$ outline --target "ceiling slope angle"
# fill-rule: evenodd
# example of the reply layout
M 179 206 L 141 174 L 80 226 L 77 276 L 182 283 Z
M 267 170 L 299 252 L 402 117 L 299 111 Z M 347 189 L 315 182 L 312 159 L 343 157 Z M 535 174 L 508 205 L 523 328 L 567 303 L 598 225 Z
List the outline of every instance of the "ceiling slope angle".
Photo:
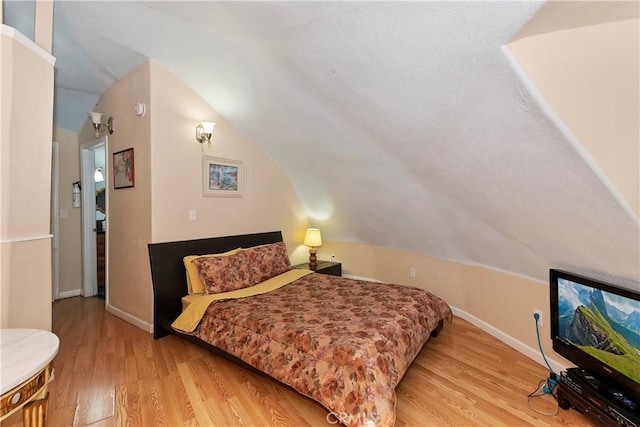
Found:
M 625 286 L 638 287 L 640 236 L 637 219 L 630 218 L 561 131 L 534 100 L 501 50 L 543 4 L 536 2 L 56 2 L 56 13 L 63 8 L 67 34 L 83 48 L 76 51 L 79 65 L 97 61 L 116 78 L 143 58 L 152 58 L 186 82 L 228 120 L 272 157 L 289 177 L 315 224 L 322 227 L 324 238 L 400 249 L 472 265 L 481 265 L 546 282 L 550 266 L 620 278 Z M 123 49 L 131 53 L 125 65 L 112 50 L 96 56 L 75 35 L 83 33 L 88 41 L 104 37 L 104 49 Z M 95 88 L 104 83 L 94 76 Z
M 110 37 L 90 28 L 90 21 L 100 18 L 91 13 L 87 13 L 70 17 L 67 8 L 70 2 L 56 1 L 54 7 L 54 28 L 52 53 L 56 57 L 54 93 L 54 126 L 74 132 L 78 132 L 87 119 L 87 113 L 92 110 L 102 92 L 149 58 L 113 41 Z M 34 28 L 35 1 L 4 1 L 3 17 L 5 22 L 33 40 Z M 89 28 L 83 28 L 76 20 L 88 20 Z
M 481 265 L 546 281 L 549 267 L 561 267 L 621 279 L 624 285 L 637 287 L 639 266 L 638 224 L 624 210 L 546 113 L 533 101 L 501 49 L 538 8 L 536 3 L 474 2 L 427 2 L 404 4 L 322 4 L 312 8 L 288 3 L 268 7 L 246 6 L 236 17 L 240 28 L 252 28 L 242 36 L 254 72 L 236 69 L 252 87 L 250 91 L 241 81 L 233 92 L 239 95 L 233 106 L 210 97 L 210 102 L 264 148 L 287 171 L 307 208 L 332 238 L 402 249 L 474 265 Z

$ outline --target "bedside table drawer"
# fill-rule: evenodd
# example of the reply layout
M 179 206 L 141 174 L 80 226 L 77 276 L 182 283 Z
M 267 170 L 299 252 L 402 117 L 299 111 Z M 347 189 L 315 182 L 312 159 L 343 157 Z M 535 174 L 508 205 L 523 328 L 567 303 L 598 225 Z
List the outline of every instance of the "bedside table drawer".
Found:
M 314 271 L 318 273 L 336 276 L 341 276 L 342 272 L 341 263 L 332 262 L 326 261 L 318 261 L 316 269 Z M 308 263 L 304 263 L 302 264 L 295 265 L 291 268 L 305 269 L 309 269 Z
M 318 273 L 336 276 L 341 276 L 342 274 L 341 263 L 326 263 L 329 264 L 334 264 L 327 266 L 323 267 L 319 264 L 315 271 Z

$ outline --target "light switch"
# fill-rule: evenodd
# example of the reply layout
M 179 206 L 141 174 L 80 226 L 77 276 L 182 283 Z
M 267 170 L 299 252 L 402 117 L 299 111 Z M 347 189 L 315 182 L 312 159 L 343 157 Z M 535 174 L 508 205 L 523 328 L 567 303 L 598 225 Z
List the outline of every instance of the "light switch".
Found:
M 192 220 L 196 220 L 197 218 L 197 214 L 195 209 L 191 209 L 189 212 L 189 219 Z
M 68 210 L 64 209 L 60 209 L 60 218 L 68 218 Z

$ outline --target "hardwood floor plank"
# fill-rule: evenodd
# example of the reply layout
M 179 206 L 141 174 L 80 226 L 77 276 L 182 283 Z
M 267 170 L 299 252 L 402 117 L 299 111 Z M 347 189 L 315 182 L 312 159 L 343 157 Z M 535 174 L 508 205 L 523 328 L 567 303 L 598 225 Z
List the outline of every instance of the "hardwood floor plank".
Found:
M 206 410 L 207 416 L 211 421 L 211 426 L 244 426 L 245 424 L 238 417 L 233 407 L 226 402 L 220 402 L 213 399 L 207 399 L 202 402 Z
M 183 385 L 183 389 L 187 396 L 187 400 L 193 411 L 198 424 L 203 425 L 208 425 L 212 422 L 208 415 L 208 411 L 203 403 L 199 390 L 195 383 L 194 378 L 187 362 L 183 362 L 178 364 L 177 363 L 178 374 Z
M 127 420 L 125 426 L 143 426 L 142 419 L 140 397 L 138 391 L 138 381 L 136 381 L 123 386 L 122 391 L 124 395 L 121 401 L 126 402 L 126 407 L 122 408 L 122 412 L 116 416 Z
M 149 386 L 148 393 L 151 399 L 146 401 L 148 406 L 153 410 L 153 423 L 148 425 L 161 426 L 171 426 L 180 425 L 182 422 L 181 417 L 175 411 L 174 405 L 171 405 L 172 401 L 172 396 L 163 396 L 162 389 L 159 379 L 142 381 Z
M 77 405 L 80 393 L 85 387 L 89 390 L 91 389 L 90 378 L 91 373 L 89 369 L 85 369 L 83 370 L 74 370 L 68 378 L 69 384 L 67 393 L 63 402 L 63 406 L 65 406 L 73 404 Z
M 304 424 L 304 419 L 288 405 L 286 400 L 279 391 L 284 389 L 284 387 L 279 387 L 275 388 L 265 387 L 265 382 L 259 375 L 243 369 L 239 374 L 242 378 L 243 392 L 256 408 L 260 408 L 261 412 L 268 417 L 268 422 L 264 425 L 272 425 L 298 427 Z
M 60 350 L 54 361 L 56 376 L 50 387 L 50 426 L 138 427 L 159 426 L 330 426 L 335 421 L 321 405 L 264 376 L 248 370 L 175 336 L 154 340 L 150 334 L 104 311 L 104 300 L 76 297 L 53 303 L 53 331 L 61 338 Z M 416 358 L 397 388 L 397 426 L 576 426 L 590 425 L 588 420 L 574 410 L 560 411 L 557 416 L 546 417 L 528 407 L 526 397 L 548 373 L 543 367 L 465 321 L 456 318 L 435 338 L 431 338 Z M 547 395 L 530 402 L 540 412 L 554 412 L 557 402 Z M 17 419 L 3 426 L 21 425 L 21 417 Z
M 167 412 L 171 418 L 171 425 L 183 425 L 188 421 L 196 417 L 185 390 L 184 384 L 178 374 L 164 376 L 159 379 L 159 389 L 163 404 L 166 408 Z
M 192 369 L 193 373 L 194 382 L 199 391 L 202 400 L 213 398 L 217 401 L 223 402 L 228 400 L 234 395 L 229 388 L 230 382 L 225 383 L 222 378 L 232 367 L 230 362 L 221 358 L 215 358 L 207 356 L 206 357 L 188 362 L 188 366 Z
M 128 408 L 127 385 L 121 385 L 116 387 L 115 394 L 115 403 L 114 407 L 115 417 L 115 421 L 117 426 L 129 426 L 128 412 Z
M 94 423 L 105 418 L 114 416 L 115 406 L 115 388 L 111 385 L 104 385 L 96 381 L 91 383 L 91 387 L 84 387 L 81 391 L 78 400 L 78 407 L 77 412 L 79 415 L 76 419 L 76 423 L 80 425 L 85 425 Z
M 76 405 L 69 405 L 61 408 L 53 409 L 49 408 L 49 419 L 48 421 L 50 426 L 72 426 L 74 422 L 76 410 Z
M 276 392 L 282 396 L 282 408 L 292 415 L 292 420 L 296 421 L 296 425 L 301 427 L 305 426 L 322 425 L 328 424 L 326 420 L 328 414 L 328 410 L 310 399 L 304 398 L 300 398 L 299 394 L 291 389 L 282 387 L 277 383 L 269 381 L 269 384 L 265 384 L 266 389 L 275 389 L 271 392 Z
M 153 396 L 154 380 L 150 379 L 137 381 L 138 398 L 137 401 L 138 407 L 138 411 L 140 415 L 140 423 L 135 423 L 132 425 L 151 426 L 158 426 L 158 424 L 165 426 L 165 419 L 159 419 L 160 414 L 158 414 L 158 407 Z

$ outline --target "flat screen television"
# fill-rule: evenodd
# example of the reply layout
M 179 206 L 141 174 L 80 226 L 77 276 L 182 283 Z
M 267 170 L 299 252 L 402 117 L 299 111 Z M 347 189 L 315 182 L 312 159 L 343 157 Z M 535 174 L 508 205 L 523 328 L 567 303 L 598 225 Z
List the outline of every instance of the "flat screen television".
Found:
M 640 293 L 564 271 L 550 269 L 551 333 L 554 351 L 561 355 L 581 368 L 610 384 L 619 386 L 630 397 L 640 403 Z

